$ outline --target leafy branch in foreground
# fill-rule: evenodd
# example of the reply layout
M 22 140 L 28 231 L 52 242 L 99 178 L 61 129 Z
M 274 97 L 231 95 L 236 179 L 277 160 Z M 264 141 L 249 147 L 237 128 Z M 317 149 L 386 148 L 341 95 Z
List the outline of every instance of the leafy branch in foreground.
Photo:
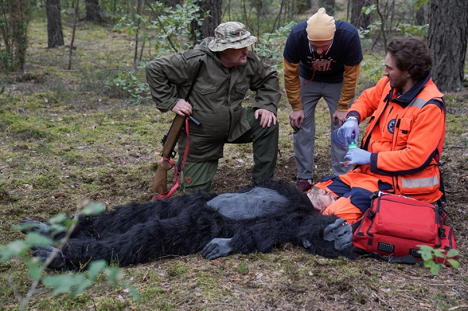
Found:
M 455 249 L 450 249 L 445 255 L 443 249 L 435 249 L 429 246 L 425 245 L 416 245 L 421 249 L 417 251 L 421 256 L 424 261 L 424 266 L 431 269 L 430 270 L 433 275 L 437 275 L 439 272 L 441 267 L 446 267 L 445 262 L 447 262 L 454 268 L 459 268 L 459 262 L 453 258 L 459 255 L 459 251 Z M 437 260 L 437 258 L 441 258 L 443 260 Z M 437 263 L 438 261 L 442 261 L 443 263 Z
M 25 297 L 21 297 L 17 289 L 13 288 L 20 303 L 20 310 L 25 310 L 29 301 L 36 291 L 37 286 L 41 283 L 44 285 L 53 289 L 52 294 L 55 295 L 69 292 L 72 297 L 75 297 L 97 282 L 97 277 L 102 273 L 106 274 L 108 282 L 114 285 L 126 287 L 131 295 L 138 300 L 139 296 L 138 292 L 126 282 L 122 281 L 123 275 L 121 269 L 113 267 L 108 267 L 107 262 L 103 260 L 94 261 L 86 265 L 87 270 L 81 273 L 73 273 L 69 272 L 52 275 L 45 275 L 46 267 L 55 260 L 63 260 L 58 255 L 63 256 L 61 250 L 70 237 L 78 221 L 77 220 L 79 215 L 88 215 L 97 214 L 103 211 L 105 207 L 103 203 L 93 203 L 89 204 L 82 204 L 83 208 L 70 220 L 65 214 L 60 214 L 50 219 L 48 228 L 49 234 L 45 234 L 42 232 L 28 232 L 26 236 L 25 240 L 16 240 L 6 245 L 0 245 L 0 251 L 1 261 L 5 262 L 15 257 L 27 265 L 29 277 L 34 280 Z M 31 257 L 27 255 L 27 251 L 35 247 L 49 247 L 54 249 L 43 263 L 38 257 Z M 14 227 L 14 229 L 26 230 L 31 228 L 31 224 L 25 224 Z M 49 235 L 53 237 L 59 235 L 64 235 L 64 237 L 54 241 Z M 12 279 L 8 275 L 4 275 L 13 287 Z

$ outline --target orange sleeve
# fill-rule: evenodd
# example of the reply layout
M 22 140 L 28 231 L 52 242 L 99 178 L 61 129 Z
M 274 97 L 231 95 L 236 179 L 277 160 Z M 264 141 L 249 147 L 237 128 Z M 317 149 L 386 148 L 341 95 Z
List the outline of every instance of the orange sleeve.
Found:
M 323 215 L 334 215 L 340 218 L 344 219 L 351 225 L 359 221 L 363 214 L 360 210 L 351 203 L 351 198 L 341 197 L 323 211 Z
M 293 110 L 297 111 L 302 109 L 303 107 L 300 96 L 300 88 L 299 67 L 299 63 L 296 64 L 290 63 L 285 59 L 283 57 L 283 71 L 285 88 L 288 100 Z
M 343 76 L 343 83 L 340 96 L 337 107 L 338 111 L 347 111 L 351 101 L 355 96 L 356 88 L 359 80 L 361 64 L 353 66 L 349 66 L 345 65 L 344 68 L 345 70 Z

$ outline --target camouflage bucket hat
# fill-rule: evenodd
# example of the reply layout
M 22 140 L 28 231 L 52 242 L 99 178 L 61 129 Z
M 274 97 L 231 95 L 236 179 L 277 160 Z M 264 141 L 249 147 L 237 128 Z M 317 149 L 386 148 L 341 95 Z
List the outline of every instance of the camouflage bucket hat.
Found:
M 216 52 L 224 51 L 224 50 L 232 48 L 233 49 L 240 49 L 249 46 L 257 41 L 256 37 L 251 35 L 245 28 L 244 24 L 237 22 L 227 22 L 219 25 L 215 30 L 215 39 L 209 42 L 208 47 L 211 51 Z

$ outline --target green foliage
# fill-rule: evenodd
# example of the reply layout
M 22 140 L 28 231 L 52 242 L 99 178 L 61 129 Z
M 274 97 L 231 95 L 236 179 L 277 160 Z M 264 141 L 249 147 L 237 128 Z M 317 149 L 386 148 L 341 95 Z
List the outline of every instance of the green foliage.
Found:
M 424 266 L 430 269 L 430 270 L 433 275 L 437 275 L 439 272 L 441 267 L 446 267 L 446 265 L 437 263 L 435 258 L 439 258 L 443 259 L 443 262 L 448 262 L 454 268 L 459 268 L 459 262 L 454 259 L 450 259 L 459 255 L 459 251 L 454 249 L 450 249 L 445 255 L 444 250 L 440 249 L 435 249 L 429 246 L 425 245 L 417 245 L 421 248 L 418 251 L 424 261 Z
M 2 77 L 0 77 L 0 108 L 9 102 L 13 101 L 13 97 L 11 93 L 11 90 L 7 89 L 6 87 L 8 84 L 6 80 Z M 0 49 L 0 54 L 1 54 L 1 50 Z
M 382 22 L 381 20 L 377 20 L 373 22 L 364 30 L 362 30 L 362 35 L 375 34 L 381 27 Z M 373 15 L 377 14 L 377 7 L 375 4 L 371 4 L 373 5 L 363 7 L 362 9 L 362 13 L 366 15 Z
M 81 273 L 65 273 L 53 275 L 44 275 L 47 267 L 60 252 L 60 250 L 66 242 L 74 228 L 77 222 L 77 217 L 74 219 L 67 218 L 65 214 L 60 214 L 50 219 L 48 228 L 50 231 L 51 235 L 65 233 L 65 238 L 55 241 L 42 234 L 34 232 L 28 232 L 26 236 L 25 240 L 16 240 L 6 245 L 0 245 L 0 251 L 1 261 L 5 262 L 13 258 L 17 258 L 26 264 L 29 276 L 34 282 L 25 298 L 21 298 L 21 305 L 20 310 L 25 310 L 29 300 L 36 290 L 36 287 L 40 281 L 44 285 L 53 289 L 52 294 L 56 295 L 64 293 L 70 293 L 71 297 L 75 297 L 98 282 L 98 277 L 103 273 L 107 276 L 107 280 L 114 285 L 127 287 L 130 293 L 135 299 L 139 299 L 139 294 L 134 288 L 122 280 L 124 275 L 120 269 L 112 267 L 108 267 L 106 261 L 102 260 L 90 262 L 85 272 Z M 46 247 L 51 245 L 55 249 L 44 263 L 38 258 L 31 258 L 25 254 L 33 247 Z M 91 215 L 101 213 L 105 208 L 104 204 L 100 203 L 89 203 L 78 213 L 82 215 Z M 14 227 L 16 229 L 26 230 L 32 225 L 22 225 Z
M 156 57 L 175 53 L 189 49 L 193 46 L 193 42 L 189 38 L 200 35 L 191 27 L 194 22 L 201 26 L 204 19 L 200 14 L 200 9 L 195 0 L 188 0 L 182 5 L 178 5 L 174 8 L 166 7 L 164 3 L 160 1 L 155 2 L 149 6 L 149 13 L 146 21 L 143 16 L 137 15 L 131 16 L 127 15 L 123 16 L 115 26 L 114 29 L 124 31 L 129 35 L 133 35 L 137 32 L 142 33 L 142 37 L 150 39 L 156 53 Z
M 368 28 L 366 29 L 360 28 L 359 27 L 358 32 L 361 42 L 362 46 L 371 46 L 371 45 L 373 41 L 372 39 L 368 37 L 369 34 L 371 30 Z
M 396 26 L 396 31 L 401 32 L 403 36 L 412 36 L 425 37 L 427 33 L 429 25 L 430 24 L 421 25 L 417 25 L 405 23 L 401 23 Z
M 156 56 L 166 55 L 170 53 L 178 52 L 192 48 L 193 42 L 188 39 L 192 36 L 198 37 L 199 33 L 192 28 L 192 23 L 196 23 L 200 26 L 203 22 L 204 18 L 200 14 L 200 7 L 197 5 L 195 0 L 190 0 L 181 5 L 177 5 L 175 9 L 164 7 L 161 2 L 157 2 L 150 8 L 154 12 L 159 12 L 159 14 L 156 21 L 152 21 L 148 27 L 155 36 L 153 39 Z
M 429 2 L 429 0 L 407 0 L 407 4 L 408 4 L 414 7 L 419 10 L 423 4 L 425 4 Z
M 362 9 L 362 13 L 366 14 L 367 15 L 374 13 L 375 13 L 376 9 L 377 11 L 377 6 L 374 4 L 373 4 L 369 6 L 364 6 Z
M 143 78 L 143 81 L 137 76 L 135 71 L 131 71 L 127 72 L 120 72 L 108 81 L 106 83 L 106 89 L 116 89 L 124 94 L 124 96 L 129 97 L 126 102 L 127 104 L 132 105 L 138 105 L 144 102 L 149 100 L 149 86 Z M 140 70 L 146 64 L 140 63 Z
M 361 78 L 371 79 L 372 81 L 377 82 L 382 76 L 385 66 L 384 67 L 384 62 L 380 59 L 373 57 L 366 56 L 361 63 L 361 70 L 362 68 L 361 74 Z
M 389 30 L 395 35 L 402 36 L 416 36 L 423 37 L 426 35 L 428 28 L 428 24 L 422 25 L 415 25 L 407 20 L 413 17 L 407 15 L 410 10 L 406 9 L 406 8 L 400 12 L 392 10 L 385 1 L 383 1 L 362 8 L 362 13 L 367 15 L 378 16 L 366 29 L 361 29 L 361 34 L 368 39 L 363 40 L 363 37 L 361 37 L 364 46 L 370 45 L 373 41 L 369 39 L 369 35 L 377 35 L 377 40 L 381 35 L 383 46 L 386 47 L 386 37 Z M 408 0 L 407 4 L 413 7 L 414 10 L 419 10 L 423 4 L 427 3 L 427 0 Z
M 122 15 L 126 14 L 134 3 L 133 1 L 119 0 L 100 0 L 99 3 L 100 13 L 103 18 L 107 20 L 109 20 L 109 19 L 113 21 L 120 18 Z
M 162 2 L 158 1 L 154 2 L 149 8 L 149 14 L 146 21 L 143 16 L 135 14 L 134 16 L 124 15 L 114 27 L 115 30 L 123 30 L 129 35 L 133 35 L 138 32 L 141 33 L 140 38 L 144 41 L 149 39 L 156 53 L 156 57 L 175 53 L 192 48 L 193 43 L 190 38 L 194 36 L 198 37 L 199 33 L 192 28 L 193 23 L 201 25 L 204 19 L 200 14 L 200 9 L 195 0 L 188 0 L 182 5 L 178 5 L 174 8 L 166 7 Z M 127 72 L 120 72 L 112 78 L 105 84 L 108 89 L 115 88 L 131 98 L 125 102 L 131 105 L 138 105 L 146 101 L 150 98 L 149 93 L 149 88 L 145 80 L 140 78 L 135 70 Z M 146 64 L 140 61 L 138 69 L 142 69 Z M 155 17 L 157 20 L 150 20 Z
M 98 260 L 90 263 L 88 269 L 84 273 L 72 274 L 74 273 L 69 273 L 58 275 L 50 275 L 43 278 L 43 285 L 53 288 L 52 294 L 56 295 L 70 292 L 71 297 L 76 297 L 85 290 L 97 283 L 97 279 L 100 274 L 103 273 L 107 276 L 109 282 L 116 286 L 123 285 L 128 287 L 129 291 L 134 298 L 139 299 L 139 295 L 137 291 L 127 283 L 122 282 L 123 274 L 121 270 L 113 267 L 107 267 L 107 263 L 103 260 Z
M 295 22 L 289 22 L 289 23 L 279 28 L 273 33 L 266 33 L 261 36 L 260 41 L 255 49 L 256 54 L 269 64 L 276 70 L 281 72 L 283 55 L 283 51 L 286 40 L 291 30 L 296 24 Z
M 244 275 L 248 273 L 248 270 L 247 265 L 245 260 L 242 260 L 239 264 L 237 268 L 237 270 L 239 273 Z

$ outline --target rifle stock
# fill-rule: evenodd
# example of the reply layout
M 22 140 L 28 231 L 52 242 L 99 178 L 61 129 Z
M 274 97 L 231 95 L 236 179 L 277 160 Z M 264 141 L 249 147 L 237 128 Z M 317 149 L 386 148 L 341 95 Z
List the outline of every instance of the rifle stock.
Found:
M 168 159 L 175 156 L 174 148 L 179 138 L 186 119 L 186 117 L 177 114 L 168 132 L 164 137 L 162 141 L 163 146 L 162 157 L 161 161 L 158 164 L 156 173 L 153 179 L 152 190 L 154 195 L 153 200 L 157 199 L 157 194 L 162 194 L 167 192 L 167 171 L 173 167 L 169 162 Z M 197 70 L 187 93 L 185 99 L 187 102 L 191 93 L 202 66 L 204 62 L 202 57 L 200 58 Z M 187 117 L 195 123 L 200 126 L 200 122 L 191 116 Z
M 180 136 L 183 127 L 185 122 L 186 117 L 180 115 L 176 115 L 170 128 L 167 134 L 163 139 L 163 150 L 161 154 L 162 158 L 158 164 L 156 173 L 153 179 L 152 187 L 152 191 L 154 195 L 165 193 L 167 192 L 167 171 L 171 169 L 172 165 L 165 159 L 169 159 L 173 156 L 173 152 L 176 144 Z

